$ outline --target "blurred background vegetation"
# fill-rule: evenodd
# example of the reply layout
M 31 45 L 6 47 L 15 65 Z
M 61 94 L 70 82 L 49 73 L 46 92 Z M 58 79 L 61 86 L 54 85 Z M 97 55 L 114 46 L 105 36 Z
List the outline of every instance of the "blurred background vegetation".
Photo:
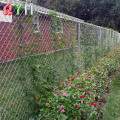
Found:
M 60 12 L 79 18 L 85 20 L 87 22 L 92 23 L 97 25 L 106 27 L 114 29 L 120 32 L 120 0 L 32 0 L 33 3 L 41 6 L 44 7 L 54 10 L 58 12 Z M 22 0 L 25 1 L 27 0 Z

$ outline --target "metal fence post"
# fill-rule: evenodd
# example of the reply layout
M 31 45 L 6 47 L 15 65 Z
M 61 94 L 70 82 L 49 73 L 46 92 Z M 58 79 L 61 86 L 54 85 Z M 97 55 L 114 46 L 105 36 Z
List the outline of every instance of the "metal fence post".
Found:
M 77 29 L 77 34 L 78 46 L 79 57 L 78 61 L 79 71 L 80 73 L 81 65 L 81 56 L 80 43 L 80 22 L 78 22 Z
M 100 55 L 101 57 L 101 27 L 98 27 L 98 44 Z

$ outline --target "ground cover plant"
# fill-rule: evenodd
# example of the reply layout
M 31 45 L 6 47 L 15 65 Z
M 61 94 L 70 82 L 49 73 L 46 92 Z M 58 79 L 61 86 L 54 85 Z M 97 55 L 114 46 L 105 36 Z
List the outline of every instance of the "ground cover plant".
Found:
M 117 49 L 113 49 L 107 56 L 97 59 L 99 60 L 91 66 L 93 67 L 83 70 L 86 71 L 82 74 L 78 73 L 78 72 L 74 75 L 70 75 L 68 79 L 63 80 L 63 82 L 58 86 L 52 86 L 50 87 L 51 91 L 48 95 L 47 99 L 40 97 L 39 101 L 38 99 L 38 105 L 42 99 L 43 101 L 44 99 L 44 103 L 40 104 L 40 110 L 39 119 L 42 120 L 46 119 L 47 120 L 97 120 L 102 118 L 103 113 L 103 109 L 104 103 L 103 105 L 104 100 L 102 99 L 103 95 L 106 91 L 111 81 L 111 79 L 110 79 L 115 72 L 117 67 L 119 64 L 119 53 L 120 51 L 116 48 Z

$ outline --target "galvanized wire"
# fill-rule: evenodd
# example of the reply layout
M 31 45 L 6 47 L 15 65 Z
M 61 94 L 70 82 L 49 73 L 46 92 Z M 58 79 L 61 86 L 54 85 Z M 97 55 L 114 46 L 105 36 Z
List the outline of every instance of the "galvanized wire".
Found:
M 28 101 L 26 101 L 26 90 L 31 91 L 37 95 L 38 93 L 32 90 L 32 86 L 30 81 L 32 78 L 29 62 L 32 59 L 34 59 L 34 63 L 41 66 L 38 77 L 41 81 L 39 85 L 45 81 L 51 81 L 50 85 L 55 84 L 64 79 L 69 75 L 79 71 L 80 72 L 89 67 L 91 67 L 92 63 L 100 57 L 98 56 L 103 56 L 118 44 L 120 43 L 120 34 L 117 32 L 110 29 L 105 28 L 86 23 L 79 19 L 68 16 L 65 18 L 63 14 L 60 13 L 55 17 L 45 13 L 45 11 L 49 12 L 50 10 L 43 8 L 42 7 L 43 13 L 38 12 L 34 12 L 34 16 L 28 15 L 24 16 L 24 10 L 22 10 L 19 16 L 16 16 L 16 11 L 17 10 L 13 9 L 13 22 L 11 23 L 4 22 L 0 22 L 0 78 L 0 106 L 1 110 L 0 117 L 1 120 L 28 120 L 30 116 L 29 113 Z M 5 4 L 1 3 L 0 6 L 2 11 Z

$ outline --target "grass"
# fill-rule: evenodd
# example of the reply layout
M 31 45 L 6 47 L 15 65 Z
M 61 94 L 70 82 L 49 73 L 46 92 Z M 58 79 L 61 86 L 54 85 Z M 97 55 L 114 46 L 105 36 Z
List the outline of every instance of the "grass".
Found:
M 117 71 L 112 81 L 112 83 L 110 89 L 110 94 L 107 95 L 106 103 L 107 101 L 107 103 L 105 112 L 103 120 L 120 120 L 120 69 L 119 67 L 119 71 Z

